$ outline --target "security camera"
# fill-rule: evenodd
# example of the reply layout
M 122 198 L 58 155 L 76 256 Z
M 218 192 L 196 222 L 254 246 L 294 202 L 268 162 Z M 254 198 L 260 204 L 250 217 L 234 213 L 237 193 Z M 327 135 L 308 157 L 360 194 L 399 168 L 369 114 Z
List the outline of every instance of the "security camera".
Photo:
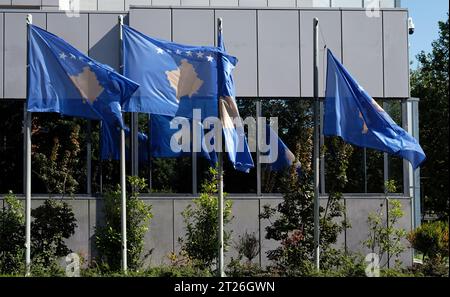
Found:
M 412 17 L 409 17 L 408 20 L 408 30 L 410 35 L 414 34 L 415 30 L 415 27 Z

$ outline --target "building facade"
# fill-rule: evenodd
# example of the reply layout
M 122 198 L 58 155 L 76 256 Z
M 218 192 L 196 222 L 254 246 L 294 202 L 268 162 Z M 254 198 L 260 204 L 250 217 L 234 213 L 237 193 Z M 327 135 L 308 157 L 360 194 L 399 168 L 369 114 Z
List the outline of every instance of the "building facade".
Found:
M 124 15 L 127 24 L 148 35 L 187 44 L 212 45 L 216 44 L 216 18 L 223 18 L 225 39 L 228 51 L 240 59 L 235 74 L 238 102 L 244 116 L 277 116 L 281 118 L 280 127 L 286 138 L 296 130 L 291 128 L 299 113 L 308 114 L 313 93 L 313 18 L 318 16 L 320 24 L 320 96 L 324 96 L 324 81 L 326 71 L 325 48 L 331 49 L 367 91 L 384 105 L 393 118 L 409 132 L 418 138 L 418 101 L 410 97 L 409 85 L 408 34 L 408 11 L 400 7 L 399 1 L 323 0 L 318 1 L 288 0 L 192 1 L 122 0 L 80 0 L 80 11 L 78 17 L 59 10 L 58 1 L 42 0 L 0 1 L 0 106 L 15 105 L 15 118 L 6 106 L 2 111 L 2 117 L 16 120 L 17 135 L 20 135 L 26 94 L 26 14 L 31 13 L 35 24 L 61 37 L 80 50 L 97 60 L 119 70 L 119 38 L 118 15 Z M 419 172 L 414 172 L 406 161 L 380 153 L 356 148 L 350 166 L 350 185 L 344 199 L 346 218 L 351 224 L 340 236 L 337 245 L 353 251 L 367 252 L 360 243 L 368 237 L 367 215 L 382 206 L 387 210 L 384 182 L 393 179 L 398 183 L 398 190 L 388 196 L 401 200 L 405 215 L 398 224 L 410 231 L 420 217 L 420 190 L 418 182 Z M 168 262 L 167 254 L 179 251 L 178 238 L 183 235 L 184 227 L 181 213 L 197 194 L 203 175 L 205 164 L 195 158 L 188 158 L 182 163 L 177 163 L 174 168 L 187 174 L 180 178 L 176 172 L 164 173 L 174 183 L 167 190 L 157 183 L 165 169 L 154 159 L 152 164 L 140 165 L 139 175 L 151 179 L 152 193 L 143 194 L 142 199 L 153 206 L 153 219 L 146 240 L 146 249 L 154 249 L 149 261 L 154 265 Z M 226 168 L 225 190 L 234 202 L 233 209 L 234 220 L 228 228 L 232 230 L 234 240 L 244 233 L 255 233 L 260 242 L 261 252 L 257 261 L 263 265 L 269 264 L 265 253 L 277 246 L 277 242 L 265 239 L 265 228 L 270 222 L 258 218 L 266 204 L 276 207 L 282 200 L 277 179 L 267 175 L 259 162 L 248 176 Z M 69 248 L 88 257 L 95 255 L 94 232 L 97 225 L 102 224 L 102 188 L 105 173 L 91 173 L 96 187 L 86 186 L 86 179 L 80 180 L 81 188 L 73 198 L 65 198 L 73 207 L 78 223 L 76 234 L 68 240 Z M 20 137 L 14 140 L 7 139 L 5 126 L 0 134 L 4 140 L 2 163 L 12 162 L 5 157 L 15 155 L 19 163 L 9 172 L 3 172 L 0 180 L 9 175 L 17 177 L 16 193 L 21 194 L 23 147 Z M 327 160 L 322 161 L 322 204 L 327 203 Z M 39 205 L 48 197 L 37 190 L 33 196 L 33 208 Z M 408 249 L 402 257 L 405 264 L 412 264 L 412 251 Z M 0 184 L 1 192 L 6 193 L 10 184 Z M 237 253 L 233 247 L 227 254 L 228 259 Z M 287 106 L 300 110 L 283 110 Z M 91 158 L 87 153 L 82 163 Z

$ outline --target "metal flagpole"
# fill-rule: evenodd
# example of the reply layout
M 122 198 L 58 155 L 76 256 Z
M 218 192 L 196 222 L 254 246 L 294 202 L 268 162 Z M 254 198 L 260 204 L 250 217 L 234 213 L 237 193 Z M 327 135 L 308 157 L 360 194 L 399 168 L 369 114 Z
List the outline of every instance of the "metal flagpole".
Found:
M 224 223 L 223 218 L 224 212 L 223 189 L 223 151 L 222 153 L 223 144 L 218 154 L 218 214 L 218 222 L 219 226 L 218 235 L 219 242 L 218 259 L 218 271 L 219 277 L 225 277 L 224 264 Z M 217 18 L 218 26 L 217 30 L 220 35 L 223 29 L 222 24 L 222 18 Z M 220 98 L 218 102 L 219 104 L 219 117 L 220 115 Z
M 27 111 L 26 116 L 25 126 L 26 142 L 26 185 L 25 194 L 26 198 L 25 205 L 26 210 L 25 219 L 26 224 L 25 229 L 25 243 L 26 251 L 25 256 L 26 272 L 26 276 L 30 276 L 31 268 L 31 112 Z M 29 60 L 28 62 L 29 52 L 28 54 L 29 48 L 28 44 L 29 38 L 29 32 L 28 28 L 32 23 L 32 15 L 28 14 L 26 19 L 27 25 L 27 96 L 28 94 L 28 78 Z
M 86 166 L 87 177 L 86 182 L 87 182 L 86 187 L 86 191 L 88 195 L 92 195 L 92 128 L 92 124 L 91 120 L 87 120 L 87 137 L 86 152 L 87 156 L 86 157 L 87 161 Z
M 314 181 L 314 250 L 315 266 L 318 271 L 320 268 L 320 213 L 319 196 L 320 174 L 320 150 L 319 115 L 320 110 L 319 91 L 319 67 L 318 63 L 319 57 L 319 22 L 318 18 L 314 18 L 313 22 L 314 36 L 314 58 L 313 56 L 314 64 L 314 150 L 313 159 Z
M 126 216 L 126 183 L 125 148 L 125 130 L 121 128 L 121 134 L 120 157 L 120 174 L 121 196 L 121 225 L 122 247 L 122 270 L 125 274 L 127 271 L 127 239 Z M 119 15 L 120 39 L 121 43 L 123 39 L 123 15 Z M 122 50 L 120 50 L 120 64 L 120 69 L 122 69 Z M 120 44 L 120 49 L 123 47 Z

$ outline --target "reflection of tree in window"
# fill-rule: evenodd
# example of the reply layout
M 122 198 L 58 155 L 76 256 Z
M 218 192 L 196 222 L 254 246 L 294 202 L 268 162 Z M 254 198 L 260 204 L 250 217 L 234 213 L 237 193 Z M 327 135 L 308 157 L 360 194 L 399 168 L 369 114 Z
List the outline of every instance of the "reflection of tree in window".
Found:
M 266 117 L 268 124 L 270 117 L 278 117 L 278 135 L 301 163 L 302 172 L 311 172 L 312 143 L 313 128 L 312 115 L 312 107 L 311 100 L 302 100 L 294 99 L 262 99 L 262 116 Z M 283 192 L 282 183 L 283 185 L 283 177 L 287 175 L 287 170 L 279 172 L 269 171 L 267 167 L 262 164 L 262 192 L 267 193 L 278 193 Z

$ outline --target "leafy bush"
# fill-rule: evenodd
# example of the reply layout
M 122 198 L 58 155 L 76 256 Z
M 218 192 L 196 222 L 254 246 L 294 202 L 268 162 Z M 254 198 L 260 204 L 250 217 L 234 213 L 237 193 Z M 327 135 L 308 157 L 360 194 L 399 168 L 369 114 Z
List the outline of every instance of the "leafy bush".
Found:
M 424 259 L 424 264 L 419 270 L 426 275 L 433 276 L 448 276 L 449 239 L 449 228 L 447 223 L 440 221 L 435 221 L 437 222 L 427 223 L 422 225 L 415 230 L 411 231 L 407 237 L 413 248 L 423 253 Z
M 105 225 L 97 227 L 95 233 L 95 241 L 98 252 L 97 263 L 99 269 L 108 271 L 119 271 L 121 267 L 121 248 L 122 244 L 121 239 L 121 189 L 118 185 L 116 190 L 106 192 L 104 196 L 104 203 Z M 144 249 L 144 237 L 149 228 L 150 221 L 153 216 L 151 212 L 151 206 L 144 203 L 139 197 L 139 192 L 146 187 L 146 183 L 145 179 L 136 177 L 128 177 L 128 183 L 130 184 L 131 192 L 126 201 L 127 213 L 127 244 L 128 266 L 130 270 L 137 270 L 141 268 L 146 258 L 150 255 L 151 251 L 142 256 Z
M 218 189 L 218 173 L 216 169 L 210 167 L 209 176 L 202 184 L 202 192 L 199 198 L 193 200 L 194 206 L 188 205 L 182 214 L 186 228 L 186 233 L 185 238 L 179 238 L 181 248 L 189 258 L 193 261 L 195 266 L 201 269 L 209 269 L 215 262 L 218 257 L 218 201 L 217 197 Z M 225 226 L 231 222 L 232 218 L 232 201 L 225 199 L 224 208 L 224 215 L 223 220 Z M 229 245 L 231 233 L 224 230 L 224 250 L 226 251 Z
M 283 200 L 276 208 L 265 206 L 260 218 L 269 220 L 270 224 L 266 229 L 266 238 L 280 241 L 281 245 L 277 249 L 267 252 L 268 257 L 275 265 L 271 268 L 281 274 L 292 275 L 307 275 L 311 273 L 311 265 L 314 259 L 314 192 L 312 170 L 310 164 L 310 159 L 304 156 L 309 156 L 305 151 L 304 155 L 299 152 L 302 169 L 300 176 L 294 166 L 290 170 L 290 175 L 286 176 L 283 182 L 284 193 Z M 324 270 L 333 265 L 334 257 L 339 253 L 333 248 L 338 236 L 346 226 L 346 222 L 343 218 L 344 207 L 341 201 L 342 196 L 341 192 L 347 181 L 346 172 L 348 165 L 348 156 L 351 152 L 351 147 L 338 138 L 333 138 L 329 140 L 328 149 L 324 150 L 326 158 L 332 160 L 327 163 L 331 164 L 328 169 L 329 177 L 336 177 L 328 180 L 329 197 L 326 207 L 320 207 L 320 228 L 321 266 Z M 278 213 L 279 217 L 272 223 L 271 218 Z
M 23 264 L 25 256 L 24 242 L 25 234 L 25 225 L 24 210 L 21 202 L 16 198 L 14 194 L 10 191 L 8 195 L 5 196 L 4 201 L 6 205 L 0 212 L 0 274 L 17 274 L 23 272 Z
M 423 224 L 415 230 L 411 231 L 409 235 L 408 234 L 408 239 L 411 244 L 413 248 L 423 253 L 425 258 L 444 258 L 449 256 L 449 227 L 447 223 L 440 221 L 435 222 Z
M 74 214 L 70 206 L 65 202 L 52 199 L 46 199 L 44 204 L 32 210 L 31 214 L 34 218 L 31 228 L 32 240 L 32 247 L 31 251 L 33 260 L 31 265 L 39 265 L 36 263 L 41 263 L 43 267 L 48 267 L 52 265 L 56 266 L 55 262 L 57 258 L 64 256 L 72 252 L 66 245 L 64 240 L 69 238 L 75 233 L 75 229 L 77 226 Z
M 394 258 L 396 262 L 396 266 L 399 267 L 401 263 L 398 256 L 406 249 L 402 241 L 406 236 L 406 231 L 402 228 L 397 228 L 396 225 L 401 217 L 402 218 L 404 214 L 400 200 L 390 200 L 386 198 L 388 203 L 387 220 L 384 219 L 385 206 L 382 202 L 378 211 L 370 213 L 367 221 L 369 228 L 368 238 L 363 242 L 364 246 L 371 250 L 374 253 L 378 254 L 380 260 L 381 268 L 389 267 L 390 260 Z M 392 193 L 396 191 L 395 183 L 392 181 L 387 181 L 385 187 L 387 193 Z M 385 261 L 383 261 L 385 255 L 386 257 Z

